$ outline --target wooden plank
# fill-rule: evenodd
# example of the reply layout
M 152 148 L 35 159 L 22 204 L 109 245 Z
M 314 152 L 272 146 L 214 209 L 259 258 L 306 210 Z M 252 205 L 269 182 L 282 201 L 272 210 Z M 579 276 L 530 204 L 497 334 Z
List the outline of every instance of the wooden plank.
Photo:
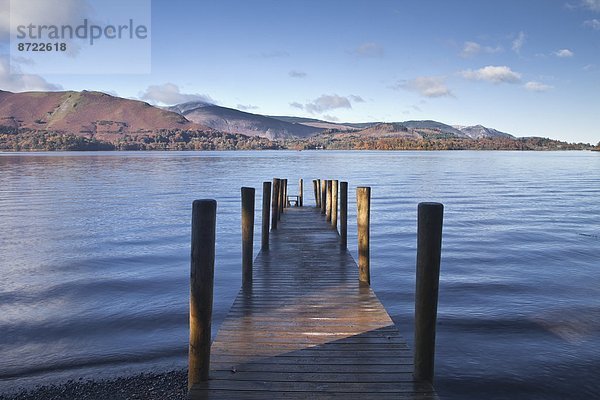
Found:
M 347 250 L 339 250 L 339 236 L 318 209 L 298 207 L 287 209 L 276 230 L 271 231 L 269 249 L 258 254 L 254 262 L 253 284 L 243 288 L 234 302 L 211 347 L 211 371 L 209 381 L 194 385 L 190 393 L 190 399 L 312 399 L 333 398 L 356 399 L 400 399 L 429 400 L 438 398 L 430 384 L 415 381 L 412 375 L 412 354 L 389 316 L 369 285 L 359 282 L 357 265 Z

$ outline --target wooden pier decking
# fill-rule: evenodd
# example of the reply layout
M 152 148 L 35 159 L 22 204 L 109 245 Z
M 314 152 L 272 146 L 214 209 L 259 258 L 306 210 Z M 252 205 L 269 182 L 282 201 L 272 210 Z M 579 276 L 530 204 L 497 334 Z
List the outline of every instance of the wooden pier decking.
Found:
M 359 281 L 357 264 L 346 249 L 340 251 L 339 236 L 316 207 L 287 208 L 277 230 L 271 232 L 270 249 L 259 253 L 254 262 L 253 281 L 241 289 L 211 348 L 210 380 L 194 384 L 189 393 L 191 399 L 322 399 L 326 398 L 361 399 L 411 399 L 426 400 L 438 398 L 428 382 L 416 382 L 413 377 L 412 354 L 386 311 L 369 286 Z

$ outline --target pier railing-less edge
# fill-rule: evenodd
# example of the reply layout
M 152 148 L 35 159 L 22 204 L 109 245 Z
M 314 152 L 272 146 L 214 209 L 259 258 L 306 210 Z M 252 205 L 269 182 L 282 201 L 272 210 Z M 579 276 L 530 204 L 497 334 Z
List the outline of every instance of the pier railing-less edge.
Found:
M 188 391 L 193 385 L 209 380 L 211 340 L 211 327 L 213 295 L 217 201 L 206 200 L 194 200 L 192 207 L 190 294 L 189 321 L 190 325 Z M 418 210 L 417 248 L 416 266 L 414 379 L 418 381 L 433 382 L 434 372 L 435 344 L 443 218 L 443 205 L 439 203 L 419 203 Z M 339 219 L 339 243 L 341 252 L 347 249 L 348 182 L 335 180 L 313 179 L 313 187 L 316 207 L 334 230 L 338 233 L 338 215 Z M 269 251 L 269 241 L 273 239 L 269 234 L 269 230 L 276 231 L 284 209 L 289 208 L 287 179 L 274 178 L 272 182 L 263 182 L 261 251 Z M 356 187 L 358 260 L 358 276 L 360 282 L 370 285 L 370 223 L 371 187 Z M 252 285 L 255 194 L 255 188 L 242 187 L 241 191 L 242 209 L 241 217 L 242 235 L 242 286 Z M 303 180 L 300 179 L 296 205 L 303 208 Z

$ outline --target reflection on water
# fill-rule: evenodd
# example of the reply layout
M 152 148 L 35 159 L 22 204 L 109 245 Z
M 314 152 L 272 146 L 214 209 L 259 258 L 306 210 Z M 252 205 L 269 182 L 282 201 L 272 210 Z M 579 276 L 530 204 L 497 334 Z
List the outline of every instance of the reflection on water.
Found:
M 287 177 L 294 193 L 297 179 L 334 177 L 350 181 L 350 221 L 355 220 L 354 187 L 372 185 L 372 281 L 375 290 L 408 340 L 412 342 L 416 215 L 417 202 L 438 200 L 446 205 L 445 213 L 436 377 L 437 390 L 447 399 L 534 399 L 593 398 L 600 390 L 600 279 L 598 252 L 600 248 L 600 154 L 580 152 L 556 153 L 485 152 L 300 152 L 114 153 L 70 153 L 0 154 L 0 391 L 19 384 L 75 377 L 186 365 L 190 210 L 193 199 L 210 197 L 218 200 L 215 329 L 222 321 L 240 286 L 240 185 L 260 188 L 261 182 L 274 176 Z M 356 249 L 355 224 L 349 226 L 349 248 Z M 306 184 L 307 204 L 312 204 L 312 188 Z M 260 223 L 254 237 L 260 238 Z

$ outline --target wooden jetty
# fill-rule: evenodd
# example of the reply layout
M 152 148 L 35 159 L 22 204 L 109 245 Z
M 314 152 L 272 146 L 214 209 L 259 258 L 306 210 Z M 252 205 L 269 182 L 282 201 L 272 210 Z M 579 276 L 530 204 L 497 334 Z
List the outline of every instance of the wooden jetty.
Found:
M 286 194 L 281 205 L 282 196 L 274 192 L 272 197 L 278 204 L 271 207 L 278 221 L 271 233 L 263 233 L 262 249 L 252 264 L 248 266 L 248 226 L 244 228 L 243 285 L 212 345 L 205 339 L 210 333 L 210 310 L 206 310 L 209 301 L 212 308 L 212 285 L 210 289 L 210 299 L 194 292 L 194 288 L 207 291 L 205 285 L 211 276 L 205 274 L 199 283 L 193 269 L 206 260 L 194 259 L 194 241 L 192 245 L 192 273 L 189 399 L 409 399 L 428 400 L 437 398 L 427 371 L 421 376 L 414 370 L 412 354 L 386 311 L 364 277 L 368 270 L 368 263 L 359 267 L 348 251 L 331 219 L 331 209 L 323 216 L 321 204 L 336 205 L 337 216 L 337 181 L 326 183 L 325 190 L 320 191 L 317 181 L 313 181 L 316 207 L 289 207 Z M 268 225 L 271 193 L 270 183 L 263 186 L 263 226 Z M 347 213 L 347 183 L 343 182 L 341 186 L 340 218 L 345 220 Z M 274 181 L 274 190 L 286 192 L 287 181 Z M 248 188 L 242 188 L 242 198 L 246 205 L 250 204 Z M 242 204 L 242 220 L 249 224 L 249 213 Z M 320 192 L 330 197 L 332 186 L 336 200 L 319 198 Z M 359 209 L 364 206 L 360 199 L 367 191 L 359 188 Z M 359 226 L 362 215 L 364 224 L 369 218 L 359 211 Z M 340 221 L 341 230 L 346 229 L 347 221 Z M 367 234 L 363 239 L 368 249 L 368 221 Z M 361 251 L 361 257 L 368 257 L 368 252 Z M 214 242 L 211 256 L 214 264 Z M 205 245 L 199 252 L 211 249 Z M 254 200 L 253 196 L 251 202 L 253 217 Z M 214 226 L 211 233 L 214 241 Z

